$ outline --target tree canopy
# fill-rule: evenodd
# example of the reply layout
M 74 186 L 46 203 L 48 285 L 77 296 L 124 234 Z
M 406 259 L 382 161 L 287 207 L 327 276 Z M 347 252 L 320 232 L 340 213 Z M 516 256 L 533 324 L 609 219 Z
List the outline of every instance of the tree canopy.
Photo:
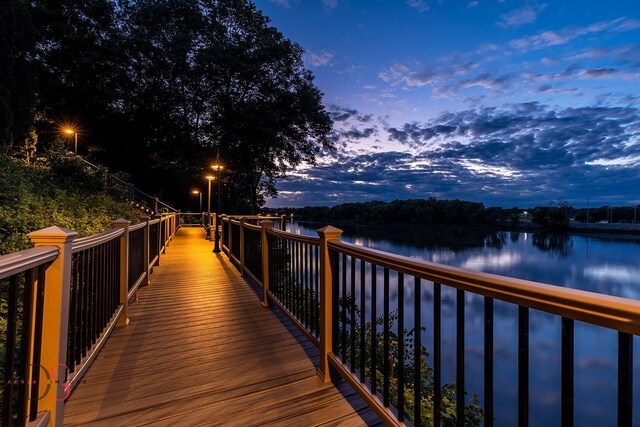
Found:
M 7 44 L 1 52 L 3 69 L 22 59 L 33 76 L 33 85 L 23 85 L 32 96 L 21 98 L 5 89 L 15 90 L 15 84 L 0 79 L 0 124 L 4 134 L 11 130 L 15 136 L 11 141 L 3 137 L 2 145 L 23 145 L 34 117 L 42 149 L 58 135 L 62 122 L 79 129 L 79 151 L 117 170 L 129 172 L 132 181 L 181 205 L 187 200 L 190 187 L 204 188 L 204 177 L 216 161 L 224 164 L 225 210 L 237 212 L 256 210 L 264 204 L 265 196 L 277 196 L 276 178 L 286 177 L 287 170 L 304 162 L 313 163 L 321 150 L 334 148 L 328 137 L 332 130 L 332 123 L 322 103 L 322 97 L 302 59 L 303 48 L 284 37 L 248 0 L 87 0 L 38 0 L 28 3 L 23 0 L 11 0 L 1 7 L 11 10 L 4 19 L 18 22 L 3 39 L 17 41 Z M 16 99 L 35 100 L 34 108 L 27 105 L 27 125 L 5 119 L 6 111 L 19 111 L 16 106 L 2 107 Z M 19 43 L 21 31 L 33 34 L 33 43 Z

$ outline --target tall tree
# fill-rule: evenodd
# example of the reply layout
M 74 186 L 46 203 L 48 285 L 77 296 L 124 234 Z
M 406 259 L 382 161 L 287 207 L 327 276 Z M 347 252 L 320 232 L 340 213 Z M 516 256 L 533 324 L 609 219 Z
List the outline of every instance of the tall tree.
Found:
M 261 14 L 250 1 L 243 0 L 221 0 L 213 3 L 207 14 L 211 19 L 209 34 L 215 35 L 203 57 L 203 64 L 213 64 L 217 67 L 210 100 L 211 122 L 208 130 L 213 137 L 213 146 L 233 172 L 232 188 L 235 194 L 244 194 L 248 197 L 253 213 L 264 203 L 264 196 L 276 196 L 275 178 L 285 178 L 287 170 L 303 162 L 314 163 L 319 150 L 334 148 L 328 137 L 332 129 L 332 123 L 322 104 L 322 94 L 313 83 L 313 76 L 304 66 L 301 47 L 285 38 L 278 30 L 269 25 L 269 19 Z
M 28 157 L 32 150 L 31 146 L 33 139 L 32 129 L 33 117 L 33 103 L 34 97 L 31 70 L 29 59 L 33 47 L 32 26 L 27 3 L 23 0 L 3 0 L 0 5 L 0 146 L 11 151 L 20 151 Z

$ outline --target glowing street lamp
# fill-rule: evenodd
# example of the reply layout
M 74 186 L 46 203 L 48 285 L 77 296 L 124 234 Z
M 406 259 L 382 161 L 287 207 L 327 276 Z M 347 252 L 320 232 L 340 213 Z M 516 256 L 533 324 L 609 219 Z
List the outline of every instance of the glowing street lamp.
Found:
M 206 231 L 207 229 L 207 240 L 210 240 L 211 214 L 211 181 L 215 179 L 215 177 L 211 175 L 207 175 L 206 178 L 208 182 L 208 193 L 207 208 L 208 206 L 207 215 L 207 221 L 208 219 Z
M 64 131 L 66 134 L 71 135 L 75 135 L 75 139 L 74 154 L 76 154 L 77 156 L 78 140 L 78 132 L 70 128 L 66 128 Z
M 220 236 L 219 227 L 221 203 L 221 183 L 220 174 L 223 168 L 223 166 L 219 164 L 215 164 L 211 166 L 213 170 L 217 171 L 217 177 L 218 185 L 217 198 L 216 219 L 214 237 L 214 246 L 213 253 L 220 253 Z
M 202 193 L 198 190 L 194 190 L 193 189 L 192 194 L 197 194 L 199 195 L 200 213 L 202 212 Z

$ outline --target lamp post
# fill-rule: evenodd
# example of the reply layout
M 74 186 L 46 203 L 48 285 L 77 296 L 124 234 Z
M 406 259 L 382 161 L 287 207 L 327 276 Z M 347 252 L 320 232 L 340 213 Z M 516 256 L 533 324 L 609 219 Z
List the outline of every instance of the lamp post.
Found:
M 77 155 L 78 141 L 78 132 L 72 129 L 68 128 L 63 131 L 67 134 L 70 135 L 74 134 L 75 137 L 74 154 Z
M 215 179 L 215 177 L 211 175 L 207 175 L 206 178 L 208 182 L 208 186 L 207 213 L 207 235 L 206 239 L 209 240 L 211 239 L 210 233 L 211 221 L 211 181 Z
M 193 189 L 192 194 L 198 194 L 199 196 L 199 205 L 200 209 L 199 212 L 202 213 L 202 193 L 198 190 L 194 190 Z
M 220 253 L 220 235 L 219 228 L 221 201 L 221 181 L 220 176 L 223 166 L 219 164 L 212 165 L 213 170 L 217 171 L 217 179 L 218 185 L 217 198 L 216 217 L 214 235 L 214 246 L 213 253 Z

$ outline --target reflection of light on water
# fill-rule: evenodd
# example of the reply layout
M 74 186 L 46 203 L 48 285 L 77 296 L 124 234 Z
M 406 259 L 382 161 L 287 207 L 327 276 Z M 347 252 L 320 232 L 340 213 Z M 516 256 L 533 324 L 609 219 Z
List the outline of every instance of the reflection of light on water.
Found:
M 629 267 L 618 265 L 613 265 L 605 264 L 600 266 L 592 266 L 584 268 L 584 275 L 601 280 L 610 280 L 618 282 L 631 283 L 635 283 L 640 275 L 640 269 L 638 268 Z
M 359 237 L 357 237 L 354 239 L 354 243 L 357 245 L 363 246 L 364 244 L 364 239 Z
M 525 232 L 524 235 L 524 241 L 527 241 L 528 239 L 528 233 Z
M 520 254 L 512 253 L 498 253 L 496 254 L 489 254 L 473 256 L 467 259 L 461 266 L 463 268 L 484 271 L 491 268 L 503 268 L 512 266 L 518 263 L 522 260 L 522 256 Z

